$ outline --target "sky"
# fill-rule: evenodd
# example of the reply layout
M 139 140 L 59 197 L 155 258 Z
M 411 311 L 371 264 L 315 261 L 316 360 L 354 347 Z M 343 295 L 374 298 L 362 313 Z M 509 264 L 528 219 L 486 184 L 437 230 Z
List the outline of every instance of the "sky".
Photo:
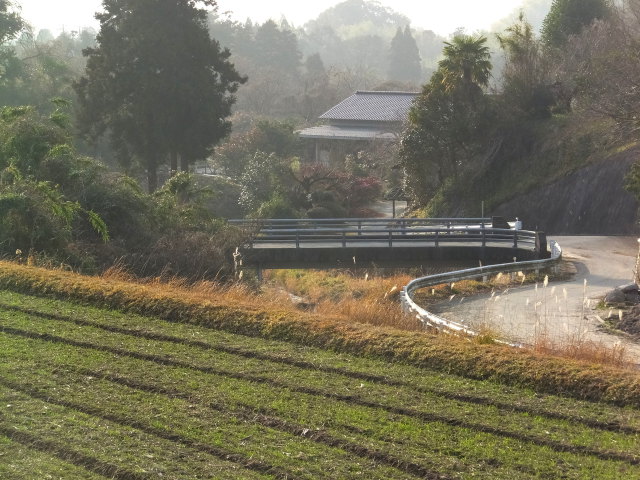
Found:
M 488 30 L 492 24 L 516 10 L 524 0 L 380 0 L 382 4 L 409 17 L 412 22 L 412 27 L 432 30 L 441 35 L 448 35 L 458 28 L 463 27 L 468 32 L 479 30 Z M 46 28 L 57 34 L 62 30 L 71 31 L 86 27 L 98 28 L 98 23 L 93 17 L 95 12 L 101 8 L 101 0 L 11 0 L 16 4 L 22 6 L 22 17 L 37 30 Z M 243 21 L 249 17 L 260 24 L 270 18 L 278 20 L 283 16 L 295 26 L 300 26 L 309 20 L 316 18 L 321 12 L 343 0 L 314 0 L 310 2 L 297 0 L 218 0 L 219 12 L 231 11 L 233 19 Z

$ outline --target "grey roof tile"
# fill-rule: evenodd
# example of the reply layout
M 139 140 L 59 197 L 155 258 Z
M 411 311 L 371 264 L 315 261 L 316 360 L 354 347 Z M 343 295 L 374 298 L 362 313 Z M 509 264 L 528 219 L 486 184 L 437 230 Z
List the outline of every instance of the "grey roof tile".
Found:
M 392 122 L 401 122 L 406 120 L 409 110 L 418 93 L 410 92 L 358 91 L 319 117 L 320 119 L 329 120 L 350 120 Z

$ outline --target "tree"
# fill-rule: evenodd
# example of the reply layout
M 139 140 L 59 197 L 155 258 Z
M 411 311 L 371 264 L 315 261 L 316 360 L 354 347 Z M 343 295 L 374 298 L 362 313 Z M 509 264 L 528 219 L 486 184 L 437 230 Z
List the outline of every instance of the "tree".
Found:
M 503 73 L 503 94 L 504 104 L 512 111 L 517 110 L 519 115 L 541 118 L 548 117 L 550 113 L 550 108 L 553 102 L 553 97 L 548 86 L 548 69 L 542 51 L 540 41 L 536 39 L 532 26 L 525 19 L 521 12 L 518 22 L 507 28 L 505 33 L 496 36 L 505 55 L 506 62 Z
M 556 48 L 562 47 L 566 42 L 569 36 L 579 34 L 583 28 L 590 25 L 594 20 L 606 18 L 611 14 L 611 4 L 609 0 L 554 0 L 550 10 L 544 20 L 541 33 L 543 42 L 547 47 Z
M 558 59 L 558 71 L 556 75 L 565 83 L 572 86 L 576 99 L 576 109 L 613 120 L 617 127 L 617 133 L 624 137 L 638 139 L 640 128 L 640 93 L 637 80 L 640 75 L 640 60 L 637 53 L 640 42 L 640 0 L 625 0 L 620 7 L 614 9 L 606 20 L 594 21 L 590 26 L 583 28 L 580 34 L 570 37 Z
M 25 26 L 24 22 L 18 13 L 14 9 L 13 3 L 9 0 L 0 0 L 0 45 L 3 45 L 17 36 L 20 31 L 22 31 Z
M 18 35 L 25 27 L 24 21 L 14 9 L 12 2 L 8 0 L 0 0 L 0 103 L 5 105 L 10 102 L 15 91 L 15 85 L 22 72 L 21 63 L 16 56 L 14 48 L 5 45 L 18 36 Z
M 403 29 L 399 27 L 391 43 L 389 58 L 389 68 L 387 78 L 391 80 L 414 84 L 420 84 L 422 73 L 420 54 L 415 40 L 408 25 Z
M 489 48 L 486 44 L 487 38 L 483 36 L 474 37 L 462 34 L 455 36 L 451 42 L 446 42 L 443 51 L 444 58 L 437 64 L 441 73 L 442 82 L 446 89 L 450 90 L 462 84 L 467 88 L 474 87 L 486 87 L 489 82 L 491 67 Z
M 141 160 L 147 171 L 148 188 L 151 192 L 157 188 L 157 167 L 170 156 L 172 170 L 176 170 L 179 156 L 183 170 L 198 156 L 204 156 L 213 145 L 230 132 L 231 125 L 227 119 L 236 98 L 232 95 L 246 79 L 239 75 L 229 60 L 230 52 L 210 37 L 207 28 L 207 12 L 197 4 L 216 9 L 216 0 L 103 0 L 103 12 L 96 15 L 101 24 L 96 47 L 83 50 L 88 59 L 86 73 L 74 86 L 80 101 L 79 126 L 82 132 L 94 138 L 108 132 L 117 152 L 125 160 L 133 156 Z
M 491 99 L 484 94 L 481 87 L 487 85 L 491 69 L 490 56 L 483 37 L 456 36 L 451 43 L 446 43 L 443 52 L 445 57 L 439 64 L 439 68 L 417 98 L 410 111 L 408 125 L 402 137 L 400 152 L 401 163 L 405 171 L 406 189 L 414 201 L 425 204 L 436 192 L 451 179 L 457 179 L 462 171 L 469 168 L 490 139 L 495 113 Z
M 268 20 L 258 28 L 255 34 L 253 58 L 255 63 L 259 66 L 274 68 L 285 74 L 296 76 L 300 65 L 302 55 L 298 48 L 298 43 L 295 34 L 285 27 L 281 28 L 272 20 Z

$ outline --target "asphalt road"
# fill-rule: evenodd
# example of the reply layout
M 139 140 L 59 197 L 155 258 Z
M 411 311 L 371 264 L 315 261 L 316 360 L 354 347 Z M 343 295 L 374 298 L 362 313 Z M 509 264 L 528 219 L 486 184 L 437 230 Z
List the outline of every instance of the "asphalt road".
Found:
M 490 295 L 481 295 L 465 298 L 455 298 L 430 308 L 432 312 L 448 319 L 464 323 L 475 329 L 487 328 L 512 341 L 532 344 L 545 339 L 559 345 L 564 345 L 591 342 L 612 347 L 623 347 L 632 361 L 640 364 L 640 343 L 632 341 L 625 337 L 608 333 L 603 330 L 600 318 L 609 314 L 609 310 L 596 309 L 598 302 L 611 288 L 632 282 L 639 245 L 636 237 L 584 236 L 560 236 L 551 238 L 558 241 L 563 250 L 563 258 L 575 266 L 576 274 L 570 281 L 550 282 L 546 287 L 542 284 L 518 287 Z

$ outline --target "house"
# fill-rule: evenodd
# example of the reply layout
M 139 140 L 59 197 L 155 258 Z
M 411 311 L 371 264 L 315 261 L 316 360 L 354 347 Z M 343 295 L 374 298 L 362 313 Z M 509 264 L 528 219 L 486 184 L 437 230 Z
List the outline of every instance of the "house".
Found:
M 418 93 L 393 91 L 358 91 L 341 102 L 318 118 L 327 124 L 298 131 L 300 138 L 310 140 L 310 152 L 308 156 L 325 165 L 334 165 L 342 163 L 346 155 L 355 154 L 377 142 L 387 143 L 396 141 L 408 116 L 409 110 Z

